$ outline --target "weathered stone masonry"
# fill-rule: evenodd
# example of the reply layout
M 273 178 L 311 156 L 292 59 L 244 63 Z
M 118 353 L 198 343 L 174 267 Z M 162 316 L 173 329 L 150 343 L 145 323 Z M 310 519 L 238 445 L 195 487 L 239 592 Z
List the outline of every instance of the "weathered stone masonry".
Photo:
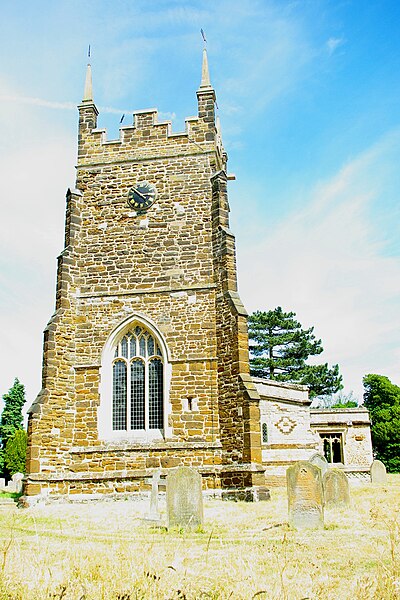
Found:
M 264 483 L 261 455 L 259 396 L 249 376 L 246 314 L 237 292 L 234 236 L 229 229 L 229 207 L 227 195 L 226 156 L 215 120 L 215 92 L 209 83 L 206 61 L 198 96 L 198 116 L 186 120 L 186 133 L 172 133 L 170 122 L 158 122 L 156 110 L 134 112 L 133 125 L 121 128 L 119 141 L 107 141 L 106 131 L 97 129 L 98 111 L 87 88 L 79 110 L 79 132 L 76 188 L 67 192 L 65 246 L 58 260 L 56 310 L 44 332 L 43 387 L 29 413 L 28 472 L 24 491 L 26 497 L 46 494 L 54 498 L 67 495 L 134 492 L 143 489 L 145 478 L 157 467 L 165 469 L 179 465 L 195 466 L 202 474 L 205 487 L 253 488 Z M 111 355 L 119 336 L 136 326 L 144 327 L 156 339 L 162 361 L 164 384 L 164 428 L 159 434 L 141 437 L 129 431 L 120 436 L 111 431 Z M 147 211 L 136 212 L 127 204 L 128 190 L 143 180 L 157 187 L 157 199 Z

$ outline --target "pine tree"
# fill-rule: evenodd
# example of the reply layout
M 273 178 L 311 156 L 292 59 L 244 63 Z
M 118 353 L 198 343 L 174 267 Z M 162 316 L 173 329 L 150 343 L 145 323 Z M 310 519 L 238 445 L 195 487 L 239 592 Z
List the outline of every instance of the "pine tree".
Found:
M 294 312 L 285 313 L 280 306 L 275 309 L 267 312 L 257 311 L 249 316 L 250 367 L 252 375 L 280 381 L 287 381 L 300 383 L 309 386 L 311 398 L 318 395 L 335 393 L 343 387 L 338 365 L 329 368 L 327 363 L 319 365 L 311 365 L 305 364 L 308 358 L 323 352 L 322 341 L 316 338 L 313 332 L 315 328 L 303 329 L 301 325 L 294 317 L 296 316 Z
M 24 385 L 19 382 L 18 378 L 16 378 L 13 385 L 7 393 L 3 395 L 4 405 L 0 421 L 0 437 L 1 441 L 0 456 L 0 467 L 1 471 L 4 471 L 4 456 L 6 445 L 10 437 L 12 437 L 16 430 L 22 429 L 23 418 L 22 411 L 25 401 L 25 392 Z

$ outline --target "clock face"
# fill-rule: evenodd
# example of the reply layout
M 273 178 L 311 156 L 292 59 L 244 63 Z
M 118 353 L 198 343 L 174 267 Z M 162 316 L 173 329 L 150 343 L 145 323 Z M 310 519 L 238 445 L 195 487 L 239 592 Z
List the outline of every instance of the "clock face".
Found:
M 156 198 L 157 192 L 155 186 L 147 182 L 142 182 L 137 184 L 129 190 L 128 195 L 128 205 L 136 210 L 141 211 L 148 209 L 152 205 Z

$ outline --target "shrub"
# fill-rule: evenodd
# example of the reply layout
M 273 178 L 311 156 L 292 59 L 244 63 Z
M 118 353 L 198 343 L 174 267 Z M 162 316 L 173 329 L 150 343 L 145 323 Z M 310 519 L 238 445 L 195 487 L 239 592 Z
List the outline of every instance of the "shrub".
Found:
M 14 475 L 16 473 L 25 473 L 26 467 L 27 436 L 26 430 L 16 430 L 12 436 L 8 440 L 5 448 L 4 457 L 5 466 L 10 476 Z

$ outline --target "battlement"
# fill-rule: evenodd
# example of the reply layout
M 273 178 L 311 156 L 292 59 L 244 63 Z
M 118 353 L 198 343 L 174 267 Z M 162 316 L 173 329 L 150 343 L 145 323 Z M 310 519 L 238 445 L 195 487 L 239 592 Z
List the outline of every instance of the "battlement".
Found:
M 225 169 L 226 157 L 223 149 L 218 119 L 216 122 L 215 110 L 216 94 L 210 82 L 208 70 L 207 54 L 204 48 L 203 53 L 202 76 L 200 87 L 197 91 L 198 116 L 185 118 L 185 132 L 173 132 L 171 121 L 159 121 L 157 108 L 133 111 L 132 124 L 120 127 L 118 139 L 108 140 L 106 129 L 97 128 L 97 118 L 99 113 L 93 99 L 91 65 L 87 66 L 84 96 L 79 107 L 78 167 L 100 164 L 151 159 L 164 158 L 169 156 L 216 153 L 217 169 Z
M 222 142 L 215 123 L 214 109 L 210 94 L 208 94 L 212 103 L 212 111 L 207 111 L 203 117 L 197 116 L 185 118 L 185 131 L 176 132 L 172 131 L 172 122 L 168 120 L 158 121 L 158 112 L 156 108 L 133 111 L 132 125 L 126 125 L 119 128 L 119 139 L 107 139 L 107 129 L 97 127 L 98 110 L 94 104 L 82 103 L 78 108 L 80 114 L 79 127 L 78 165 L 102 162 L 112 162 L 116 160 L 125 160 L 133 154 L 136 160 L 160 154 L 161 156 L 205 152 L 216 152 L 222 160 L 223 151 Z

